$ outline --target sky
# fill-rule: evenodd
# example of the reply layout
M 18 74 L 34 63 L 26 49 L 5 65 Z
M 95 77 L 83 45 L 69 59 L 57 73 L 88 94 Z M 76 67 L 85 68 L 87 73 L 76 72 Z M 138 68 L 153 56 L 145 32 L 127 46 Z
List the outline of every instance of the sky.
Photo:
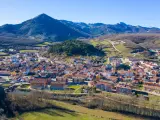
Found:
M 0 0 L 0 25 L 7 24 L 5 23 L 12 24 L 17 24 L 34 17 L 40 14 L 44 13 L 56 19 L 71 20 L 69 21 L 79 22 L 94 23 L 99 22 L 97 23 L 115 24 L 120 22 L 124 22 L 128 24 L 134 25 L 138 25 L 150 27 L 160 27 L 160 9 L 159 4 L 160 6 L 160 0 Z

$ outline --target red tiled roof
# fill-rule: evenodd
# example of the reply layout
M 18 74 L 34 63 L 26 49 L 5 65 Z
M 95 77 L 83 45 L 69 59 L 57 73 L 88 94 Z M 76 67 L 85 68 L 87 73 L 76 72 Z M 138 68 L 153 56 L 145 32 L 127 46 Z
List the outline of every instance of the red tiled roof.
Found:
M 51 82 L 51 86 L 63 86 L 67 84 L 64 82 Z
M 158 83 L 146 82 L 145 81 L 144 86 L 155 86 L 160 87 L 160 84 Z
M 37 81 L 38 80 L 33 80 L 32 79 L 31 84 L 47 84 L 47 81 L 42 81 L 44 80 L 40 81 L 39 80 Z
M 97 82 L 97 86 L 98 85 L 102 84 L 107 86 L 109 85 L 113 85 L 112 84 L 104 81 L 101 81 Z
M 80 74 L 77 74 L 73 75 L 73 77 L 84 78 L 88 77 L 86 76 L 88 75 Z

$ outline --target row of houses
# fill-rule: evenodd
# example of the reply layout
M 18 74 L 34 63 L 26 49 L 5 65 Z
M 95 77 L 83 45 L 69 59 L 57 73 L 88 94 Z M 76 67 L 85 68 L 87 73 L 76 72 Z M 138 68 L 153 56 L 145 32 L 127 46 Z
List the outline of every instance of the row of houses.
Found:
M 160 72 L 158 68 L 156 70 L 157 64 L 150 62 L 135 60 L 129 62 L 130 70 L 124 70 L 122 69 L 118 70 L 115 68 L 119 65 L 124 64 L 124 61 L 127 61 L 119 58 L 110 58 L 110 63 L 106 65 L 107 64 L 98 64 L 93 62 L 88 58 L 76 58 L 72 57 L 69 63 L 64 60 L 56 58 L 57 59 L 51 59 L 45 58 L 36 53 L 22 53 L 13 56 L 9 58 L 2 59 L 0 62 L 1 66 L 0 71 L 0 76 L 8 76 L 13 84 L 18 82 L 24 82 L 29 83 L 32 89 L 42 89 L 59 90 L 63 90 L 68 87 L 66 86 L 79 84 L 83 85 L 87 85 L 91 87 L 96 87 L 96 88 L 104 91 L 122 93 L 127 94 L 131 94 L 134 88 L 140 84 L 144 84 L 144 91 L 155 91 L 159 93 L 157 90 L 159 83 Z M 155 85 L 157 87 L 151 87 Z

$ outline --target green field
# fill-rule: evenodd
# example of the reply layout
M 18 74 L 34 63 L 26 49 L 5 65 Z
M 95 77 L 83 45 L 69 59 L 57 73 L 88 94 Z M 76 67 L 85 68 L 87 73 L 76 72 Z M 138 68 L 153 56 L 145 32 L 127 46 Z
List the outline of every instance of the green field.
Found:
M 6 83 L 1 85 L 5 88 L 6 88 L 12 85 L 10 84 L 8 84 Z
M 119 50 L 121 52 L 115 51 L 115 50 L 111 44 L 107 39 L 103 40 L 99 41 L 101 40 L 91 40 L 90 43 L 94 46 L 103 45 L 108 46 L 102 50 L 106 53 L 107 53 L 107 56 L 110 57 L 114 56 L 129 57 L 144 58 L 144 55 L 142 54 L 134 54 L 136 55 L 131 54 L 132 49 L 131 49 L 127 47 L 122 43 L 117 45 L 115 45 L 115 48 Z
M 62 94 L 69 93 L 81 93 L 81 90 L 82 86 L 80 85 L 71 85 L 67 87 L 69 89 L 63 90 L 54 90 L 50 91 L 50 92 Z
M 35 46 L 39 47 L 43 47 L 53 44 L 50 42 L 43 42 L 45 43 L 38 44 Z
M 44 47 L 48 45 L 40 44 L 35 45 L 38 47 Z
M 99 41 L 100 40 L 92 40 L 90 41 L 93 46 L 101 45 L 105 45 L 106 47 L 107 48 L 103 48 L 103 51 L 108 54 L 106 55 L 110 57 L 119 55 L 120 54 L 116 51 L 115 50 L 110 42 L 106 39 L 106 40 L 101 41 L 103 40 Z
M 118 120 L 143 120 L 145 119 L 136 116 L 120 114 L 121 113 L 109 112 L 101 110 L 93 109 L 89 109 L 81 106 L 75 105 L 70 105 L 72 104 L 57 101 L 53 101 L 54 104 L 61 107 L 66 108 L 66 110 L 52 109 L 47 109 L 35 112 L 29 112 L 19 115 L 19 117 L 13 120 L 47 120 L 113 120 L 111 119 Z
M 60 110 L 57 110 L 48 109 L 38 112 L 36 112 L 26 113 L 21 116 L 23 119 L 24 120 L 96 120 L 98 119 L 95 117 L 91 117 L 93 116 L 86 115 L 79 113 L 67 113 Z M 104 119 L 100 119 L 98 118 L 100 120 L 106 120 Z
M 74 89 L 74 92 L 72 93 L 81 93 L 81 90 L 82 86 L 80 85 L 72 85 L 67 88 L 70 88 Z
M 131 53 L 132 50 L 128 48 L 123 44 L 119 44 L 115 46 L 119 51 L 121 51 L 122 56 L 126 57 L 131 56 L 132 56 Z
M 96 40 L 92 40 L 90 41 L 93 46 L 102 45 L 100 44 L 105 45 L 111 45 L 107 40 L 101 41 Z
M 5 56 L 9 54 L 2 52 L 1 53 L 0 51 L 0 56 Z
M 20 53 L 32 53 L 39 52 L 37 50 L 20 50 Z
M 29 89 L 30 87 L 30 85 L 26 84 L 22 85 L 21 84 L 20 88 L 24 88 Z

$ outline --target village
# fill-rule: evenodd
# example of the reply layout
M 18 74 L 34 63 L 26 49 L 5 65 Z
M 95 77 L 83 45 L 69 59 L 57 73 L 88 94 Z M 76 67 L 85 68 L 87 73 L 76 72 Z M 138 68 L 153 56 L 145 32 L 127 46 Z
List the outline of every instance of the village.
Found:
M 76 57 L 72 56 L 68 61 L 64 59 L 54 58 L 49 58 L 43 57 L 37 52 L 24 52 L 22 53 L 17 53 L 13 55 L 0 58 L 0 84 L 4 87 L 7 92 L 11 92 L 15 91 L 19 89 L 40 90 L 44 90 L 50 92 L 62 92 L 66 91 L 75 94 L 80 94 L 92 92 L 102 91 L 121 94 L 132 95 L 142 95 L 146 97 L 149 94 L 160 96 L 160 66 L 157 65 L 157 63 L 145 61 L 137 59 L 132 59 L 116 57 L 110 57 L 106 58 L 107 62 L 103 63 L 102 61 L 98 61 L 83 57 Z
M 158 14 L 160 10 L 160 1 L 156 0 L 154 2 L 150 0 L 100 0 L 38 0 L 1 0 L 0 9 L 1 14 L 0 27 L 0 120 L 160 120 L 160 21 Z

